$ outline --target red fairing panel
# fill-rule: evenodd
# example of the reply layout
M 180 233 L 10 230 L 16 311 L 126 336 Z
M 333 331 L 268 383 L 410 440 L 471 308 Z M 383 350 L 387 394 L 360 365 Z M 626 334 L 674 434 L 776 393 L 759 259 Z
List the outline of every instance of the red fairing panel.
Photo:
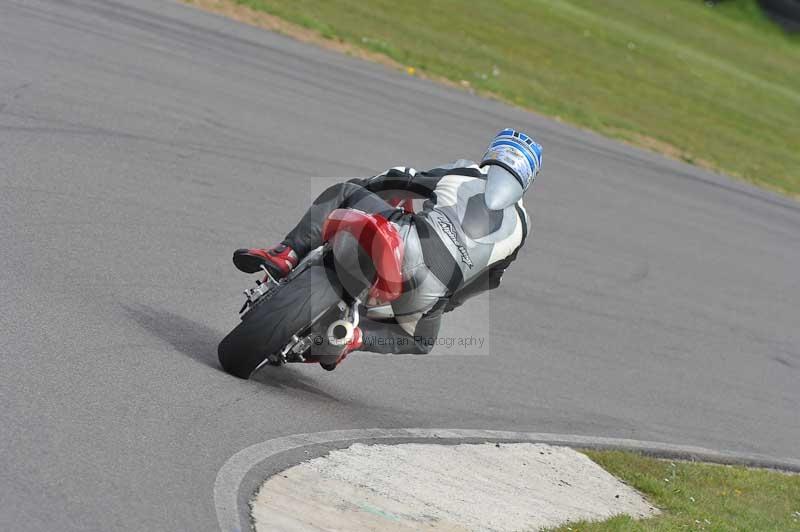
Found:
M 328 217 L 323 227 L 322 236 L 323 241 L 328 241 L 339 231 L 347 232 L 356 237 L 360 245 L 373 260 L 378 275 L 376 281 L 370 289 L 370 297 L 386 302 L 392 301 L 398 298 L 402 292 L 402 278 L 403 244 L 401 237 L 393 225 L 385 218 L 376 214 L 367 214 L 360 211 L 349 209 L 336 209 Z

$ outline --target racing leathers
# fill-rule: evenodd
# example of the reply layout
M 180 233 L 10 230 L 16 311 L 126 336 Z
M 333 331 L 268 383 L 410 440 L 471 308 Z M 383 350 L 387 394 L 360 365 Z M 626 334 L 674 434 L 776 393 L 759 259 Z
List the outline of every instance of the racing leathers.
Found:
M 497 287 L 505 270 L 516 257 L 527 237 L 529 222 L 522 200 L 502 210 L 489 210 L 484 199 L 488 167 L 479 167 L 475 162 L 461 160 L 422 173 L 406 167 L 396 167 L 369 178 L 352 180 L 331 186 L 318 197 L 296 227 L 283 240 L 301 257 L 320 245 L 322 226 L 328 215 L 336 208 L 353 208 L 370 213 L 381 214 L 395 224 L 404 242 L 403 275 L 403 293 L 391 304 L 394 318 L 379 320 L 362 317 L 360 324 L 363 334 L 362 350 L 379 353 L 429 353 L 435 344 L 443 314 L 461 305 L 472 296 Z M 393 205 L 397 200 L 424 198 L 422 209 L 415 213 L 407 213 Z

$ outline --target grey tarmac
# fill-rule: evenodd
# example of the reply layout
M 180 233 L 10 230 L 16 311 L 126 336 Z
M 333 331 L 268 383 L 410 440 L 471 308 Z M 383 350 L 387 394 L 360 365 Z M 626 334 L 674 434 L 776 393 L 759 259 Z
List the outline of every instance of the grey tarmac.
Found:
M 794 460 L 800 458 L 800 303 L 800 206 L 788 199 L 495 102 L 233 22 L 174 2 L 154 0 L 6 0 L 0 3 L 0 366 L 0 530 L 218 530 L 213 489 L 218 470 L 238 451 L 274 438 L 331 430 L 416 427 L 536 432 L 651 441 Z M 252 280 L 236 271 L 229 260 L 236 247 L 271 244 L 280 239 L 319 190 L 335 176 L 366 176 L 398 164 L 424 168 L 462 157 L 479 157 L 494 132 L 509 124 L 533 134 L 545 149 L 543 172 L 526 197 L 533 224 L 529 242 L 494 294 L 448 316 L 442 336 L 485 338 L 481 349 L 447 348 L 427 357 L 354 354 L 335 373 L 308 366 L 264 370 L 248 383 L 224 374 L 216 362 L 216 344 L 236 323 L 241 291 Z M 304 457 L 287 453 L 287 467 Z

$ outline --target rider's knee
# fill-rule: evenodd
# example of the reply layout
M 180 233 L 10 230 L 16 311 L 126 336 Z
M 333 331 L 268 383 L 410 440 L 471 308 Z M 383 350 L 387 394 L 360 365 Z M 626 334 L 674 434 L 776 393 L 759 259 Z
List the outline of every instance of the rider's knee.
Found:
M 321 193 L 313 203 L 316 205 L 333 201 L 340 203 L 347 194 L 349 188 L 354 186 L 356 186 L 350 183 L 337 183 L 330 186 Z
M 421 337 L 415 338 L 415 345 L 417 350 L 417 354 L 429 354 L 433 349 L 435 345 L 435 338 Z

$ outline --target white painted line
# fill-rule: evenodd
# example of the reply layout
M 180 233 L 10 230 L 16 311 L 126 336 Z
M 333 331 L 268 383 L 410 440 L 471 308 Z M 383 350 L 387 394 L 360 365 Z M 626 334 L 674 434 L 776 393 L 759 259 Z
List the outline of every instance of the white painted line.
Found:
M 582 448 L 609 448 L 638 451 L 661 456 L 721 463 L 739 464 L 772 468 L 800 472 L 800 459 L 775 459 L 765 455 L 715 451 L 701 447 L 687 446 L 637 440 L 560 434 L 468 429 L 432 429 L 418 428 L 396 429 L 377 429 L 354 429 L 292 435 L 273 439 L 250 446 L 235 454 L 223 464 L 217 475 L 214 486 L 214 501 L 219 525 L 223 532 L 241 532 L 249 528 L 249 521 L 238 504 L 238 490 L 246 475 L 252 468 L 278 454 L 303 447 L 320 444 L 378 440 L 395 440 L 402 441 L 432 439 L 442 440 L 509 441 L 543 443 Z

